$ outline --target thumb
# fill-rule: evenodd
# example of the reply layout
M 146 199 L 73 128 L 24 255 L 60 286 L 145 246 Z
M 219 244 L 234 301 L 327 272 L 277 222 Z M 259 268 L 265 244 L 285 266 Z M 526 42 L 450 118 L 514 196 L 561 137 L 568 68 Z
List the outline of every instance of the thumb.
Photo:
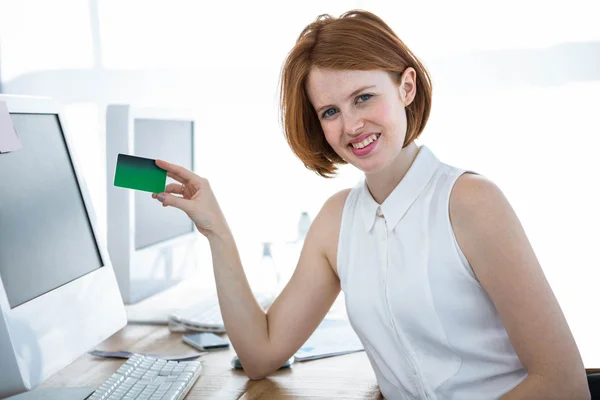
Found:
M 190 205 L 189 204 L 190 201 L 170 194 L 165 192 L 158 194 L 157 199 L 162 203 L 163 207 L 171 206 L 179 209 L 187 213 L 189 210 Z

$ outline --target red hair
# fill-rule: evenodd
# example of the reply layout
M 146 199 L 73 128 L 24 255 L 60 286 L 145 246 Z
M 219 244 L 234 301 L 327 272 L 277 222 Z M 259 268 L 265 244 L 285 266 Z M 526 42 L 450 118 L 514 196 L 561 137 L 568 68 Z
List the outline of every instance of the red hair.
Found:
M 281 74 L 280 103 L 281 120 L 286 138 L 291 148 L 307 168 L 324 177 L 332 177 L 337 171 L 337 165 L 346 163 L 331 147 L 326 140 L 317 115 L 310 102 L 306 90 L 307 77 L 313 67 L 337 70 L 381 70 L 389 72 L 399 84 L 402 72 L 409 67 L 414 68 L 417 76 L 416 81 L 417 88 L 415 99 L 407 108 L 407 131 L 404 146 L 408 145 L 420 135 L 426 124 L 430 113 L 432 93 L 430 76 L 422 64 L 384 21 L 372 13 L 359 10 L 351 10 L 336 18 L 327 14 L 321 15 L 304 29 L 287 57 Z

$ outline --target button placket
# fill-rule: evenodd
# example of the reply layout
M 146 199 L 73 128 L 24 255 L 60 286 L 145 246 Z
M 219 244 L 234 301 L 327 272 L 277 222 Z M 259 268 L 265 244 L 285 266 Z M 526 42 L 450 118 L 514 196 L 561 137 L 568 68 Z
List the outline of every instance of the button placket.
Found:
M 388 231 L 387 220 L 383 217 L 383 224 L 381 224 L 381 231 L 382 259 L 384 279 L 384 293 L 387 311 L 388 311 L 388 323 L 396 333 L 400 345 L 407 358 L 410 369 L 411 380 L 414 386 L 421 395 L 425 394 L 422 379 L 417 370 L 416 356 L 403 332 L 396 325 L 393 318 L 393 313 L 388 296 L 388 288 L 387 275 L 390 264 L 389 255 L 389 242 L 390 232 Z
M 387 310 L 387 323 L 391 326 L 393 326 L 392 316 L 388 299 L 388 285 L 387 278 L 389 265 L 388 236 L 387 222 L 379 207 L 376 212 L 377 218 L 376 217 L 375 228 L 376 232 L 379 263 L 379 267 L 381 272 L 381 282 L 383 290 L 386 312 Z
M 385 285 L 384 289 L 385 297 L 389 312 L 389 322 L 390 326 L 394 326 L 393 315 L 391 309 L 389 305 L 388 294 L 388 283 L 387 278 L 389 266 L 389 242 L 388 238 L 389 234 L 388 231 L 387 222 L 384 217 L 383 220 L 384 221 L 383 228 L 382 237 L 384 268 Z

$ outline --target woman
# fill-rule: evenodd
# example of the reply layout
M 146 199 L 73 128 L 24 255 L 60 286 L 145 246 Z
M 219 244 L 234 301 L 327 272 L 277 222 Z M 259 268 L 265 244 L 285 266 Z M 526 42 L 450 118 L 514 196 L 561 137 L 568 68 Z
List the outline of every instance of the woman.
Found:
M 304 29 L 287 59 L 282 73 L 281 106 L 286 137 L 293 151 L 308 168 L 325 177 L 333 174 L 339 164 L 349 163 L 365 173 L 362 185 L 336 193 L 324 204 L 309 230 L 295 273 L 266 314 L 256 302 L 245 276 L 234 239 L 207 180 L 176 165 L 156 161 L 178 183 L 168 184 L 165 193 L 152 195 L 165 205 L 185 211 L 210 244 L 220 305 L 228 335 L 250 379 L 261 379 L 281 366 L 307 339 L 326 314 L 341 289 L 345 292 L 349 320 L 363 343 L 384 397 L 391 399 L 589 399 L 583 363 L 565 319 L 514 211 L 498 188 L 486 178 L 442 163 L 426 146 L 418 147 L 414 141 L 425 128 L 431 105 L 431 86 L 427 70 L 379 17 L 365 11 L 350 11 L 339 18 L 323 15 Z

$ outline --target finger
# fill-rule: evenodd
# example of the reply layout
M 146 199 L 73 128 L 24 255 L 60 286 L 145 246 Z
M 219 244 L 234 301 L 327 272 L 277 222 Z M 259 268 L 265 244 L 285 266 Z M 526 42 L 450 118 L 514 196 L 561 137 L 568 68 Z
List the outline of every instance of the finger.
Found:
M 184 186 L 182 184 L 176 183 L 171 183 L 166 186 L 165 191 L 167 193 L 182 194 Z
M 162 160 L 156 160 L 156 165 L 161 168 L 174 175 L 176 175 L 171 177 L 176 180 L 175 176 L 187 181 L 192 179 L 197 176 L 192 172 L 178 165 L 172 164 Z
M 174 195 L 167 193 L 162 193 L 158 194 L 157 199 L 162 202 L 163 207 L 171 206 L 179 209 L 187 213 L 189 207 L 190 201 Z
M 183 184 L 189 181 L 180 176 L 176 174 L 169 172 L 168 171 L 167 176 Z

